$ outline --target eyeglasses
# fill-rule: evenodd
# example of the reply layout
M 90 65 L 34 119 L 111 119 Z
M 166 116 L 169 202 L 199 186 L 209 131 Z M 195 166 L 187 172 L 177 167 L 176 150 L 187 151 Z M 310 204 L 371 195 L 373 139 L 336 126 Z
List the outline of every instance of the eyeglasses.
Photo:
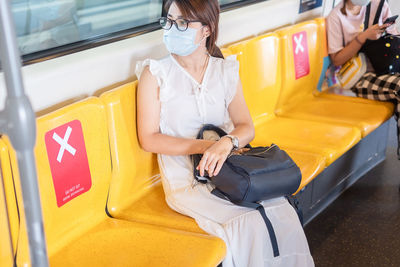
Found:
M 181 18 L 174 20 L 170 19 L 166 17 L 161 17 L 159 20 L 159 22 L 161 26 L 163 29 L 168 30 L 170 30 L 174 23 L 176 27 L 179 31 L 186 31 L 190 23 L 195 22 L 202 22 L 198 20 L 188 20 Z

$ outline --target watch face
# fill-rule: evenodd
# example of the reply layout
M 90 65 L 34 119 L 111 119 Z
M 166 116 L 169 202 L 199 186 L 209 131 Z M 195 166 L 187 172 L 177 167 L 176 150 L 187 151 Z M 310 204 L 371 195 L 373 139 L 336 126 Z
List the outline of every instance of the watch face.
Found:
M 239 139 L 235 136 L 229 135 L 227 135 L 225 136 L 230 138 L 234 149 L 238 148 L 239 146 Z
M 233 141 L 233 144 L 235 148 L 238 148 L 239 146 L 239 141 L 237 137 L 234 137 L 232 141 Z
M 230 136 L 232 141 L 232 143 L 234 147 L 234 148 L 238 148 L 239 146 L 239 141 L 237 137 L 235 136 Z

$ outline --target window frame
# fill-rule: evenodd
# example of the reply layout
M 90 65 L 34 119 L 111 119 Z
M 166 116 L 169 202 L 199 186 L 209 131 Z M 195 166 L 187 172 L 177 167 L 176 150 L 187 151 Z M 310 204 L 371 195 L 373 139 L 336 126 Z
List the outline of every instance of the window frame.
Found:
M 100 46 L 123 40 L 144 34 L 161 29 L 161 28 L 158 22 L 139 26 L 111 33 L 104 35 L 83 40 L 36 52 L 30 53 L 22 56 L 22 62 L 24 66 L 56 58 L 75 53 Z M 221 12 L 224 12 L 261 2 L 269 1 L 267 0 L 240 0 L 235 2 L 221 5 Z M 163 5 L 164 7 L 165 0 L 163 0 Z M 165 13 L 163 9 L 162 16 Z

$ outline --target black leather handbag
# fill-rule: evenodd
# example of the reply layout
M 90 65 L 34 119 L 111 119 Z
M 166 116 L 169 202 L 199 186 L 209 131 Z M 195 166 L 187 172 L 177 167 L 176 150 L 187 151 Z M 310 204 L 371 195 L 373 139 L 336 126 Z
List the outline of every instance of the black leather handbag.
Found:
M 258 210 L 262 216 L 268 229 L 275 257 L 280 255 L 274 231 L 271 223 L 267 217 L 263 206 L 257 202 L 278 197 L 290 196 L 297 191 L 301 181 L 301 173 L 299 168 L 286 152 L 282 150 L 276 145 L 272 145 L 268 147 L 253 147 L 247 145 L 248 150 L 239 155 L 231 154 L 224 163 L 218 175 L 211 177 L 201 177 L 199 172 L 196 168 L 201 160 L 202 155 L 198 154 L 192 156 L 194 175 L 195 179 L 201 183 L 211 182 L 215 187 L 212 193 L 237 205 L 253 208 Z M 218 127 L 208 124 L 203 127 L 198 134 L 197 139 L 204 139 L 203 135 L 205 131 L 213 131 L 220 137 L 227 135 L 224 131 Z
M 385 34 L 377 40 L 367 40 L 363 46 L 361 52 L 365 53 L 372 65 L 374 69 L 377 76 L 388 74 L 400 73 L 400 36 L 388 34 Z M 374 18 L 373 25 L 377 24 L 381 15 L 384 4 L 386 0 L 381 0 Z M 370 16 L 371 2 L 367 7 L 364 24 L 366 30 L 368 27 Z

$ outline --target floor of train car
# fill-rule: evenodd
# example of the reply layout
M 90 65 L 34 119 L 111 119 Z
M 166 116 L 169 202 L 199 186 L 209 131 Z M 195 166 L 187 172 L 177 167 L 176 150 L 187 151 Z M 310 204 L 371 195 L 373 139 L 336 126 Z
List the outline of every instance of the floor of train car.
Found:
M 396 128 L 395 120 L 391 119 L 386 160 L 373 169 L 346 191 L 325 210 L 306 226 L 305 230 L 316 267 L 342 266 L 351 267 L 355 266 L 370 267 L 400 266 L 400 194 L 399 190 L 400 180 L 400 162 L 397 158 L 396 151 Z

